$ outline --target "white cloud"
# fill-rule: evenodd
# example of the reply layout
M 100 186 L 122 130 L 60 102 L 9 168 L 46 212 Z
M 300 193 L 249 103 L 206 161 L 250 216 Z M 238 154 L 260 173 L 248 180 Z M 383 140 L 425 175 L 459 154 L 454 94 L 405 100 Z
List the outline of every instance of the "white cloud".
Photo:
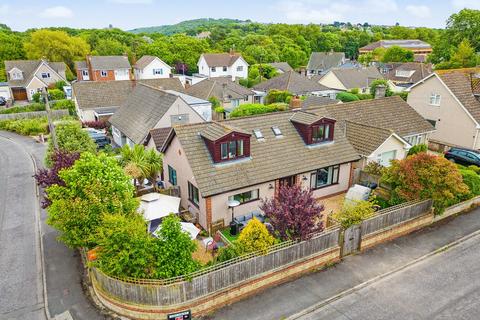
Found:
M 412 15 L 418 18 L 424 19 L 432 17 L 431 16 L 431 11 L 429 7 L 424 5 L 409 5 L 406 7 L 406 11 Z
M 466 8 L 475 9 L 480 9 L 480 1 L 478 0 L 452 0 L 452 4 L 455 8 L 460 9 Z
M 5 16 L 9 13 L 10 9 L 9 5 L 5 4 L 1 5 L 0 6 L 0 16 Z
M 66 7 L 62 6 L 54 6 L 56 7 L 52 7 L 44 9 L 40 14 L 41 17 L 46 18 L 69 18 L 73 17 L 73 13 L 72 10 Z
M 109 0 L 109 2 L 121 4 L 149 4 L 153 3 L 153 0 Z

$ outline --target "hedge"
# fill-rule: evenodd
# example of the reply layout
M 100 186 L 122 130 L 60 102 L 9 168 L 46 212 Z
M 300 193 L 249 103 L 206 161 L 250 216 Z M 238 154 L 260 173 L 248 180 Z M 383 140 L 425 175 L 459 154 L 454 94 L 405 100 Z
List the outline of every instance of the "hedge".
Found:
M 268 113 L 287 110 L 288 105 L 284 103 L 275 103 L 270 105 L 256 104 L 245 104 L 238 107 L 233 110 L 230 114 L 230 118 L 242 117 L 251 115 Z

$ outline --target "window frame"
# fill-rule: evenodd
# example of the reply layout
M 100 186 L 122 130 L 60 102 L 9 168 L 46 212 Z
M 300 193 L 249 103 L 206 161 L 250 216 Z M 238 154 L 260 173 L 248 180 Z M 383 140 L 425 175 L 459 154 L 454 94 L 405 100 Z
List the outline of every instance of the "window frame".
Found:
M 240 202 L 240 205 L 247 204 L 256 201 L 260 200 L 260 195 L 259 188 L 255 189 L 254 189 L 236 194 L 229 196 L 228 195 L 228 200 L 236 200 Z M 250 198 L 247 199 L 249 200 L 244 200 L 246 199 L 245 194 L 247 194 L 250 193 Z M 253 193 L 257 193 L 256 194 L 254 198 Z M 240 199 L 237 198 L 240 197 Z
M 200 197 L 198 188 L 189 181 L 188 182 L 188 198 L 189 202 L 193 204 L 195 207 L 199 208 L 199 201 Z M 195 197 L 196 195 L 196 199 L 195 201 Z
M 441 96 L 442 95 L 431 92 L 429 99 L 429 105 L 434 106 L 440 106 L 441 102 Z
M 169 165 L 168 166 L 168 180 L 173 186 L 177 186 L 178 182 L 177 176 L 177 172 L 174 168 Z
M 42 72 L 41 75 L 42 79 L 47 79 L 51 78 L 51 76 L 49 72 Z
M 244 157 L 245 155 L 245 146 L 244 139 L 236 139 L 234 140 L 230 140 L 220 143 L 220 157 L 221 161 L 225 161 L 238 159 Z M 232 148 L 233 144 L 234 146 L 234 153 L 231 152 Z
M 211 69 L 211 72 L 216 72 L 216 67 L 211 67 L 210 71 Z
M 228 67 L 227 66 L 223 66 L 222 69 L 223 72 L 227 72 L 228 71 Z
M 100 76 L 103 78 L 108 77 L 108 71 L 106 70 L 101 70 L 100 72 Z
M 331 127 L 332 125 L 328 123 L 321 123 L 323 124 L 313 125 L 311 128 L 311 140 L 312 144 L 323 143 L 321 142 L 331 141 L 330 134 Z M 321 139 L 320 137 L 315 138 L 315 131 L 321 128 L 323 128 L 322 135 Z
M 339 165 L 334 165 L 317 169 L 315 172 L 311 173 L 310 182 L 310 189 L 312 190 L 316 190 L 320 189 L 339 184 L 340 170 L 340 165 L 338 164 Z M 318 180 L 317 175 L 323 170 L 327 170 L 327 179 L 331 180 L 326 182 L 328 183 L 318 186 Z M 331 172 L 331 174 L 329 170 L 333 170 Z
M 236 71 L 239 72 L 243 72 L 243 66 L 237 66 L 237 67 Z
M 163 75 L 163 68 L 157 68 L 155 69 L 154 67 L 153 71 L 153 75 Z

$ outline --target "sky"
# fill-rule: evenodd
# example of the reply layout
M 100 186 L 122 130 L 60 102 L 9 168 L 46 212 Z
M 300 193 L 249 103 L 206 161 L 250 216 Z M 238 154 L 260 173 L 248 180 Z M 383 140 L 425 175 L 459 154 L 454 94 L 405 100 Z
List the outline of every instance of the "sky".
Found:
M 153 0 L 31 0 L 0 0 L 0 23 L 5 23 L 13 29 L 19 31 L 24 31 L 25 29 L 55 26 L 65 26 L 77 28 L 103 28 L 111 24 L 116 27 L 126 30 L 141 27 L 164 25 L 197 18 L 232 18 L 262 22 L 299 23 L 303 24 L 314 23 L 330 23 L 334 21 L 392 25 L 398 22 L 402 25 L 409 26 L 445 27 L 445 21 L 451 14 L 465 8 L 480 9 L 480 0 L 240 0 L 183 0 L 177 1 Z

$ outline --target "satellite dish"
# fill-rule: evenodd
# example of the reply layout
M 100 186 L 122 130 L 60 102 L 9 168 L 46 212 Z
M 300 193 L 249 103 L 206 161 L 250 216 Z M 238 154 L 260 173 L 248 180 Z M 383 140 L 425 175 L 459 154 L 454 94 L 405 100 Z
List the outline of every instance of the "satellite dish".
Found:
M 240 202 L 237 200 L 229 200 L 227 203 L 228 207 L 231 208 L 236 207 L 240 205 Z

